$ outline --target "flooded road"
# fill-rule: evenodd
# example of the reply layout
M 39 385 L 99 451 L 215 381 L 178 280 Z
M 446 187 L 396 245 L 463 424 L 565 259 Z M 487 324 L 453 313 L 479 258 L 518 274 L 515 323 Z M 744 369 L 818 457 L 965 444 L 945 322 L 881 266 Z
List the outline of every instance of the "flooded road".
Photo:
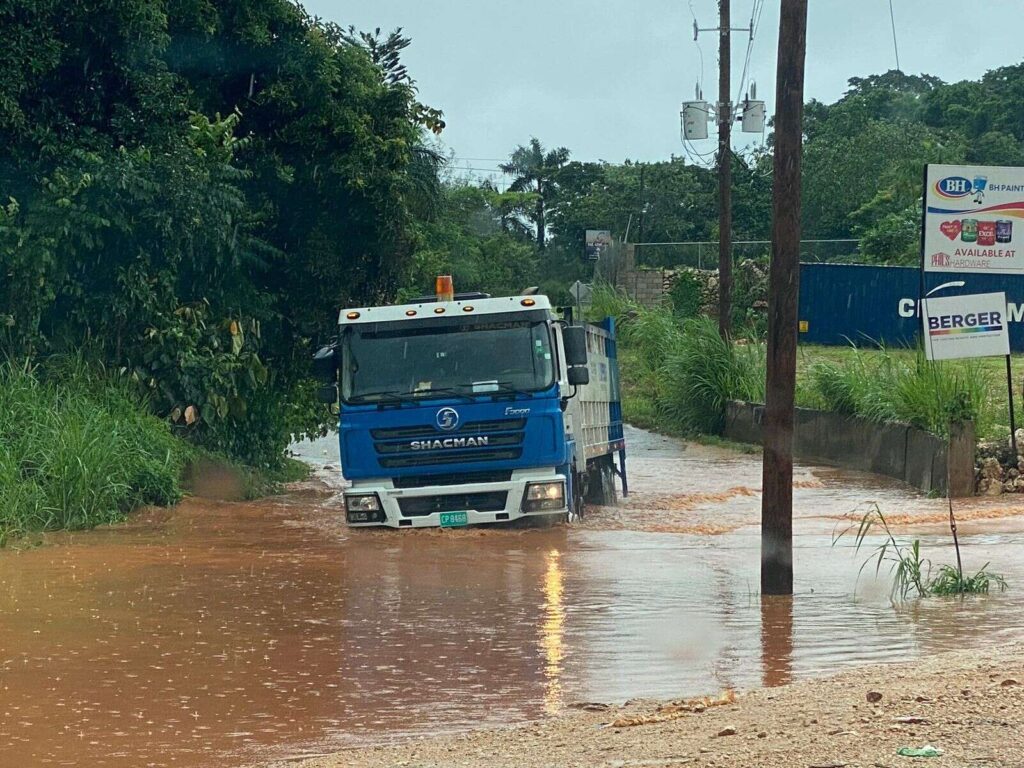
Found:
M 543 717 L 580 702 L 617 702 L 636 697 L 675 697 L 830 673 L 842 666 L 901 659 L 1021 637 L 1024 596 L 1024 503 L 999 499 L 958 502 L 966 569 L 988 562 L 1010 582 L 1010 592 L 965 601 L 933 600 L 892 607 L 887 582 L 864 574 L 853 592 L 861 560 L 849 547 L 831 548 L 833 531 L 848 524 L 852 511 L 875 501 L 938 562 L 952 562 L 942 500 L 929 500 L 892 481 L 826 469 L 799 468 L 795 528 L 796 599 L 759 599 L 758 586 L 760 457 L 689 444 L 629 430 L 633 495 L 617 508 L 592 509 L 583 524 L 542 530 L 345 530 L 337 488 L 313 481 L 282 497 L 251 504 L 191 500 L 174 509 L 148 512 L 121 526 L 52 538 L 46 547 L 0 553 L 0 766 L 243 766 L 419 734 Z M 307 456 L 325 465 L 337 457 L 331 442 L 304 447 Z

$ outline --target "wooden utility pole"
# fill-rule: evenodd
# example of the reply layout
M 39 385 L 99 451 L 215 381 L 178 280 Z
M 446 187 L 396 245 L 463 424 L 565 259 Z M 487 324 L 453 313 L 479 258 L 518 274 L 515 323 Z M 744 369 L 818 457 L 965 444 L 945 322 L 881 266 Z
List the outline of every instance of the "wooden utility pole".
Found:
M 730 0 L 719 0 L 719 81 L 718 104 L 718 173 L 719 195 L 719 329 L 722 337 L 728 339 L 731 335 L 732 255 L 731 157 L 731 139 L 732 107 L 730 99 L 731 79 L 731 59 Z
M 762 515 L 761 590 L 764 595 L 793 594 L 792 537 L 792 456 L 794 421 L 799 271 L 799 250 L 801 234 L 801 176 L 803 87 L 806 40 L 807 0 L 781 0 L 776 99 L 772 235 L 772 255 L 769 280 L 766 403 L 763 433 L 764 437 Z

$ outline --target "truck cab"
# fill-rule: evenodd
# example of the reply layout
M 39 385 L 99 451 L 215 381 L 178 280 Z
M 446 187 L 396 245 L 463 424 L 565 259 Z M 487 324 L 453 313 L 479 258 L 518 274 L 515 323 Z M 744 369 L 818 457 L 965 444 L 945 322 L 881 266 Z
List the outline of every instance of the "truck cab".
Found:
M 458 295 L 441 292 L 437 299 L 429 297 L 406 304 L 341 310 L 337 342 L 318 352 L 316 367 L 326 383 L 321 399 L 338 404 L 341 465 L 350 486 L 344 494 L 347 523 L 351 526 L 444 527 L 512 521 L 526 517 L 566 517 L 580 511 L 591 475 L 583 433 L 588 424 L 579 394 L 590 385 L 591 363 L 604 366 L 604 451 L 602 459 L 612 450 L 621 450 L 620 465 L 625 467 L 620 414 L 614 439 L 609 431 L 614 417 L 606 354 L 591 362 L 586 331 L 559 318 L 546 297 L 538 295 L 492 298 L 482 294 Z M 607 489 L 608 462 L 603 463 L 601 480 Z M 614 378 L 615 406 L 617 402 L 617 371 Z

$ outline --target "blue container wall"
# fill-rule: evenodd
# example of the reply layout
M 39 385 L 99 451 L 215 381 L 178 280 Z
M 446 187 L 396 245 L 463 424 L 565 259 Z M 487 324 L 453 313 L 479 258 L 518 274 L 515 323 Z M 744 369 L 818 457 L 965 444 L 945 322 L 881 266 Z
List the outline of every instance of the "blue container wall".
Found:
M 920 273 L 918 268 L 831 264 L 801 264 L 799 319 L 806 329 L 799 334 L 801 343 L 829 345 L 868 344 L 880 342 L 890 346 L 915 345 L 919 334 L 919 323 L 915 313 L 917 300 L 921 290 Z M 947 273 L 926 273 L 925 292 L 934 291 L 933 296 L 948 296 L 1005 291 L 1010 307 L 1011 349 L 1024 352 L 1024 276 Z M 962 281 L 962 286 L 947 285 Z

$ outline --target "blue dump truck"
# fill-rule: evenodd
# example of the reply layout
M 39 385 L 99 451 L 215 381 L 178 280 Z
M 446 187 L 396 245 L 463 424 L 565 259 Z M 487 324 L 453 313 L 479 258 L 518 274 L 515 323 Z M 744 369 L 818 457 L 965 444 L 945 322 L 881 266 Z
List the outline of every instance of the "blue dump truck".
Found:
M 338 407 L 341 469 L 351 484 L 344 492 L 346 520 L 350 526 L 445 527 L 512 521 L 523 518 L 572 519 L 583 514 L 584 501 L 612 505 L 616 493 L 615 476 L 620 478 L 624 496 L 628 492 L 614 322 L 573 324 L 571 311 L 557 312 L 542 294 L 495 298 L 482 294 L 453 294 L 449 279 L 438 278 L 438 294 L 399 305 L 342 309 L 337 340 L 317 351 L 313 368 L 324 383 L 319 399 Z

